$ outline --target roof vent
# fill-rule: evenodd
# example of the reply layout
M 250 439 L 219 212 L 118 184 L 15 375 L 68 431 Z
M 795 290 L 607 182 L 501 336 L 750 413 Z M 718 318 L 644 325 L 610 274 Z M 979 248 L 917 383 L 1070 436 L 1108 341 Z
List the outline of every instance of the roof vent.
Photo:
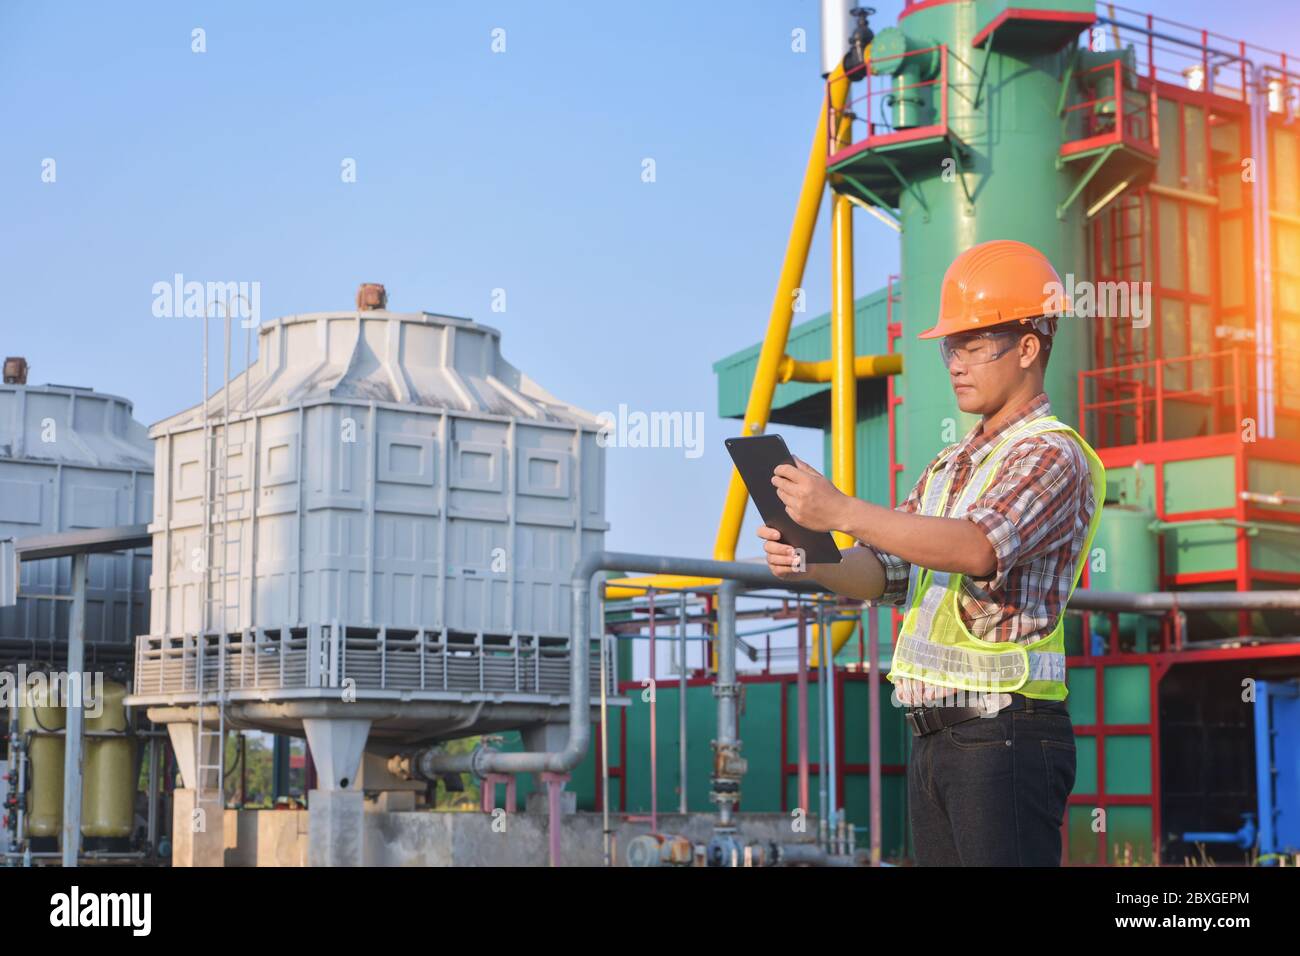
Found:
M 358 289 L 356 305 L 358 311 L 384 310 L 387 306 L 387 297 L 385 288 L 382 284 L 374 283 L 362 283 Z
M 21 357 L 6 357 L 3 366 L 3 384 L 27 385 L 29 366 L 25 358 Z

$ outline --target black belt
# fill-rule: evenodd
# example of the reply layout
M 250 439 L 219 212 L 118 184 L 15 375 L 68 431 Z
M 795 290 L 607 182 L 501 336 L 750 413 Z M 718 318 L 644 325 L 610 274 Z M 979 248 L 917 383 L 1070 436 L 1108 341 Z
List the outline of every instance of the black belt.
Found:
M 990 717 L 1002 711 L 989 712 L 986 708 L 974 706 L 958 707 L 952 706 L 910 706 L 906 708 L 904 716 L 915 737 L 936 732 L 952 725 L 973 719 Z M 1026 699 L 1023 694 L 1011 693 L 1012 702 L 1001 710 L 1018 710 L 1024 708 Z

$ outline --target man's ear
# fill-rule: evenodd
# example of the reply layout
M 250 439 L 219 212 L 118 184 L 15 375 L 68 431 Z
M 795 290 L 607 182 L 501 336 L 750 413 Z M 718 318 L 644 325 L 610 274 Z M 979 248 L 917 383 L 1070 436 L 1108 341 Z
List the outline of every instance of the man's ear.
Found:
M 1023 334 L 1020 340 L 1020 366 L 1027 369 L 1033 366 L 1041 350 L 1041 343 L 1033 332 Z

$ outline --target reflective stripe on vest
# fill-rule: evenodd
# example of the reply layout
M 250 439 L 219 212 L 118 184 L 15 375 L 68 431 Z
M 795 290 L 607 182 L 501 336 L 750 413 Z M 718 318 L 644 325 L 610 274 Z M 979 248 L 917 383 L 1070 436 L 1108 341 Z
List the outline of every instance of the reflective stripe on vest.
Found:
M 908 606 L 887 678 L 903 677 L 979 693 L 1016 692 L 1039 699 L 1064 700 L 1068 692 L 1065 685 L 1064 605 L 1054 629 L 1045 637 L 1032 643 L 985 641 L 971 634 L 961 617 L 959 606 L 963 575 L 913 567 L 909 577 Z M 1072 577 L 1070 595 L 1077 585 L 1102 513 L 1105 491 L 1105 469 L 1095 452 L 1075 431 L 1052 416 L 1042 416 L 1013 427 L 978 465 L 950 511 L 947 506 L 952 479 L 949 457 L 942 458 L 931 469 L 921 492 L 920 513 L 931 516 L 963 516 L 991 484 L 1012 443 L 1041 433 L 1064 432 L 1078 443 L 1088 463 L 1094 496 L 1094 510 Z

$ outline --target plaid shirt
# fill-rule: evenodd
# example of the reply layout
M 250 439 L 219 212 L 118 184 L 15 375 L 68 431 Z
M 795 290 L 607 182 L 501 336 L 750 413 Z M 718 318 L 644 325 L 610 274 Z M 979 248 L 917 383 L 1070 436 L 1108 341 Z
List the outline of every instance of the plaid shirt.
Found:
M 991 578 L 962 577 L 959 610 L 964 624 L 973 635 L 989 642 L 1014 641 L 1028 644 L 1046 637 L 1057 623 L 1068 596 L 1095 506 L 1088 464 L 1078 444 L 1065 433 L 1050 433 L 1028 437 L 1008 446 L 988 488 L 961 517 L 971 520 L 985 533 L 997 559 Z M 918 514 L 926 474 L 943 457 L 951 452 L 947 467 L 954 470 L 947 508 L 951 509 L 973 472 L 997 444 L 996 439 L 1011 426 L 1052 413 L 1046 393 L 1040 393 L 993 433 L 985 433 L 981 422 L 958 444 L 944 449 L 924 472 L 899 510 Z M 868 545 L 885 569 L 886 585 L 882 596 L 871 604 L 902 605 L 906 600 L 911 563 Z M 905 703 L 914 700 L 910 680 L 902 680 L 898 695 Z M 951 689 L 926 686 L 925 698 L 951 693 Z

